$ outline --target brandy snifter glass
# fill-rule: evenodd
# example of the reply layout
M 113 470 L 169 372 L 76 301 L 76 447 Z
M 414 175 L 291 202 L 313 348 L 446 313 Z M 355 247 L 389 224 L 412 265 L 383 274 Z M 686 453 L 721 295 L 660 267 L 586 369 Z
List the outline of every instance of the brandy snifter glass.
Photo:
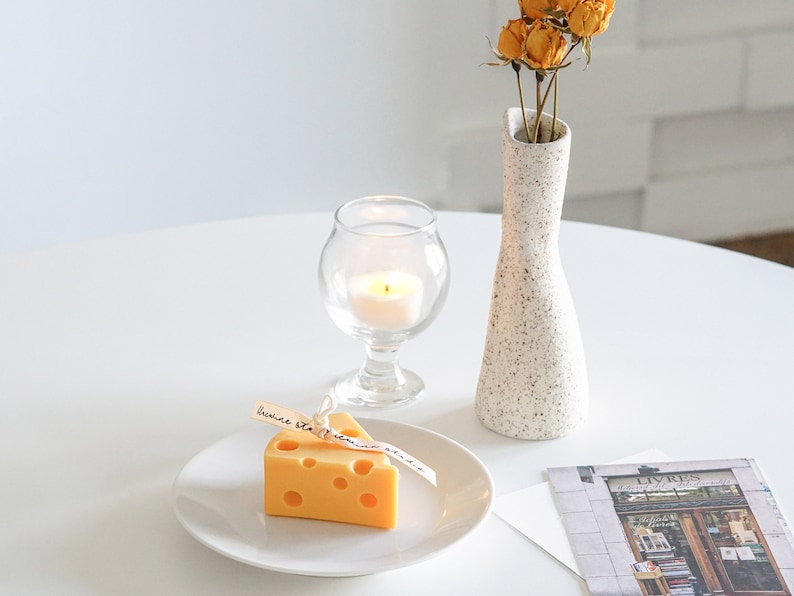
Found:
M 419 201 L 399 196 L 374 196 L 353 200 L 341 206 L 335 213 L 332 231 L 322 251 L 319 267 L 319 281 L 322 296 L 330 317 L 341 330 L 364 343 L 367 357 L 361 367 L 342 376 L 335 385 L 334 392 L 337 399 L 355 405 L 381 407 L 402 404 L 419 398 L 425 392 L 425 382 L 415 373 L 400 367 L 397 354 L 402 343 L 416 336 L 429 326 L 441 310 L 449 289 L 449 268 L 446 250 L 437 231 L 437 219 L 434 210 Z

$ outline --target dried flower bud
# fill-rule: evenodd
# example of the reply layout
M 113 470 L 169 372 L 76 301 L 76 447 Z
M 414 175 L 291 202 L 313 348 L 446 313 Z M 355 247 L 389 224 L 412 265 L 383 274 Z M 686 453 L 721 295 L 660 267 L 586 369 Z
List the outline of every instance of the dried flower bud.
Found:
M 560 65 L 566 55 L 567 45 L 566 39 L 558 29 L 542 21 L 535 21 L 529 28 L 526 44 L 526 60 L 533 69 L 545 69 Z
M 554 10 L 557 4 L 556 0 L 519 0 L 519 3 L 522 15 L 532 19 L 544 19 L 549 15 L 544 12 L 546 10 Z
M 576 35 L 580 37 L 591 37 L 600 34 L 607 30 L 612 12 L 614 11 L 614 0 L 580 0 L 572 4 L 574 5 L 566 12 L 570 30 Z
M 581 0 L 558 0 L 557 4 L 560 9 L 568 15 L 573 9 Z
M 497 49 L 500 54 L 506 59 L 513 60 L 520 60 L 525 56 L 524 46 L 527 38 L 528 30 L 527 26 L 521 18 L 514 20 L 509 20 L 507 25 L 503 27 L 498 40 Z

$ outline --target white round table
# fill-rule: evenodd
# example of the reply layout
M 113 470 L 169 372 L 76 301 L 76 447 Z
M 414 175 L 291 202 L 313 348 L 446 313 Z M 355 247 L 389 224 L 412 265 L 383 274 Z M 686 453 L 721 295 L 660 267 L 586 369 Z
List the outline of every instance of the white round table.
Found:
M 200 450 L 257 422 L 247 418 L 256 399 L 277 402 L 311 414 L 336 376 L 361 364 L 363 348 L 336 328 L 326 314 L 317 289 L 316 261 L 333 223 L 331 213 L 234 220 L 79 243 L 49 250 L 0 257 L 0 429 L 3 529 L 0 533 L 0 593 L 11 594 L 397 594 L 426 593 L 441 586 L 450 593 L 586 594 L 583 581 L 494 514 L 471 536 L 427 561 L 393 571 L 357 577 L 328 578 L 283 574 L 246 565 L 212 552 L 185 532 L 173 513 L 171 486 L 180 469 Z M 556 441 L 526 443 L 486 431 L 473 414 L 473 401 L 484 340 L 491 283 L 499 241 L 499 216 L 440 212 L 439 228 L 451 258 L 452 284 L 447 304 L 434 325 L 403 348 L 402 363 L 426 379 L 428 394 L 417 403 L 393 410 L 350 410 L 355 415 L 413 424 L 441 433 L 474 451 L 493 474 L 497 497 L 543 481 L 547 467 L 609 462 L 654 447 L 679 460 L 753 456 L 759 463 L 785 515 L 794 515 L 794 479 L 788 469 L 794 362 L 794 269 L 699 244 L 613 228 L 564 222 L 560 241 L 563 260 L 578 312 L 587 355 L 591 397 L 590 421 L 580 432 Z

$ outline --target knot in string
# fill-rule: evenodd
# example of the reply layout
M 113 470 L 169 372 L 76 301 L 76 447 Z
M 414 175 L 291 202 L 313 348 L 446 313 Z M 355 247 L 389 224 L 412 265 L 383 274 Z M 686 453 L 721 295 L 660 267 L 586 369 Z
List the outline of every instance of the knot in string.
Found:
M 312 416 L 312 428 L 311 432 L 315 435 L 324 440 L 329 432 L 332 430 L 328 421 L 328 416 L 337 408 L 337 400 L 331 395 L 325 395 L 320 407 Z

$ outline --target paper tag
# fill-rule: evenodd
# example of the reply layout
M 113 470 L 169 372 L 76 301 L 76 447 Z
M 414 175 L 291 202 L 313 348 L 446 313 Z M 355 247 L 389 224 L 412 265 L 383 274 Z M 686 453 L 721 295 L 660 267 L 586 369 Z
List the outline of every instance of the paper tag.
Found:
M 311 419 L 300 412 L 285 407 L 260 400 L 256 402 L 251 418 L 286 429 L 310 432 L 322 439 L 349 449 L 381 452 L 393 458 L 407 466 L 419 474 L 434 486 L 437 486 L 435 471 L 417 459 L 390 444 L 379 441 L 367 441 L 348 436 L 333 429 L 328 423 L 328 415 L 336 408 L 336 402 L 330 396 L 326 396 L 320 409 Z

